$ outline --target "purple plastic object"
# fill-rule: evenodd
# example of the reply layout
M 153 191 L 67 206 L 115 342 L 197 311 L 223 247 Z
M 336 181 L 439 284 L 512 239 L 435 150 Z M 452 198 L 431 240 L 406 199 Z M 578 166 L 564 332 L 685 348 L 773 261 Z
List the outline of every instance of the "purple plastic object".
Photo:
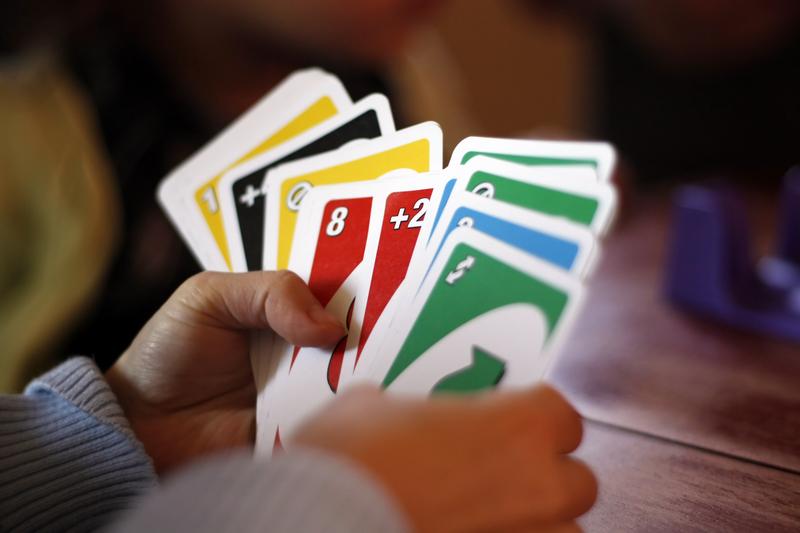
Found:
M 785 177 L 781 208 L 782 222 L 779 235 L 778 255 L 786 260 L 792 262 L 795 266 L 800 267 L 800 165 L 790 170 Z
M 707 186 L 688 186 L 680 189 L 674 199 L 673 225 L 666 273 L 665 294 L 670 301 L 683 309 L 739 327 L 800 341 L 800 168 L 795 168 L 786 176 L 779 226 L 779 244 L 776 256 L 762 259 L 756 266 L 752 256 L 749 226 L 741 200 L 729 189 Z
M 778 230 L 777 252 L 775 256 L 764 258 L 758 265 L 759 273 L 764 282 L 774 287 L 788 290 L 800 288 L 800 167 L 794 167 L 786 176 L 781 200 L 780 223 Z

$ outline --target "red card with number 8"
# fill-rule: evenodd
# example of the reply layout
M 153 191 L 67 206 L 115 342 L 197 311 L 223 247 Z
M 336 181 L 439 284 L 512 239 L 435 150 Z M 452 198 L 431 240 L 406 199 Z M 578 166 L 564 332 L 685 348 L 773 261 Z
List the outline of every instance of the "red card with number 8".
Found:
M 302 277 L 307 280 L 310 289 L 324 307 L 346 325 L 355 298 L 362 283 L 359 266 L 363 260 L 370 224 L 373 200 L 370 196 L 357 198 L 335 199 L 328 201 L 321 210 L 322 215 L 313 226 L 306 226 L 309 233 L 316 233 L 316 242 L 303 242 L 307 237 L 299 233 L 296 239 L 297 246 L 293 252 L 299 255 L 290 266 Z M 336 393 L 342 357 L 346 343 L 346 337 L 337 346 L 327 348 L 285 347 L 291 351 L 291 361 L 286 370 L 278 370 L 280 383 L 279 394 L 273 395 L 270 416 L 274 434 L 289 434 L 300 419 L 314 408 L 323 404 Z

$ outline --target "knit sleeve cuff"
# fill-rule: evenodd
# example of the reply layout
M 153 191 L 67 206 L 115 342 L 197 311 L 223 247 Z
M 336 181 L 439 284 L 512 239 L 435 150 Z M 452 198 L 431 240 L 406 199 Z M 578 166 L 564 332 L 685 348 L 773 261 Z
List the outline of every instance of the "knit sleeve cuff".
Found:
M 152 463 L 139 442 L 134 436 L 114 396 L 94 363 L 85 358 L 76 358 L 65 363 L 30 384 L 23 396 L 0 396 L 0 428 L 0 531 L 90 531 L 102 527 L 154 486 L 156 478 Z
M 89 357 L 75 357 L 70 359 L 34 380 L 26 387 L 25 394 L 32 395 L 45 395 L 50 394 L 59 396 L 95 418 L 100 422 L 112 427 L 126 436 L 144 452 L 115 396 L 97 365 Z

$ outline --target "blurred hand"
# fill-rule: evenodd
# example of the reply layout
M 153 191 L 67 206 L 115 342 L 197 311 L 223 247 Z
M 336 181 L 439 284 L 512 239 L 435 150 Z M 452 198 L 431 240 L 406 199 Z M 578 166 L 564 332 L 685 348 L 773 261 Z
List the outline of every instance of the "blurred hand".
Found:
M 293 444 L 327 451 L 347 458 L 363 466 L 390 492 L 416 529 L 423 531 L 575 531 L 574 519 L 591 507 L 596 495 L 595 479 L 583 464 L 566 456 L 578 446 L 582 433 L 580 417 L 564 399 L 550 387 L 542 386 L 527 391 L 418 399 L 395 397 L 361 387 L 343 393 L 296 432 Z M 255 392 L 249 357 L 249 330 L 271 329 L 292 343 L 307 346 L 333 345 L 345 332 L 339 322 L 323 310 L 301 279 L 288 272 L 239 274 L 203 273 L 185 282 L 147 324 L 107 376 L 134 430 L 161 473 L 214 451 L 253 443 Z
M 293 344 L 304 346 L 331 346 L 345 334 L 342 325 L 324 310 L 299 277 L 286 271 L 239 274 L 202 273 L 187 280 L 148 322 L 116 364 L 105 375 L 135 431 L 160 474 L 207 453 L 228 448 L 249 445 L 253 443 L 256 395 L 249 355 L 250 331 L 271 329 Z
M 561 532 L 580 531 L 574 520 L 590 508 L 596 497 L 596 482 L 588 467 L 566 455 L 578 447 L 582 434 L 581 420 L 573 408 L 551 387 L 540 386 L 523 392 L 489 393 L 470 397 L 458 396 L 417 399 L 392 397 L 371 389 L 353 389 L 344 393 L 296 432 L 293 441 L 294 445 L 321 449 L 347 457 L 363 466 L 381 482 L 408 516 L 414 530 L 440 532 L 471 531 L 516 531 Z

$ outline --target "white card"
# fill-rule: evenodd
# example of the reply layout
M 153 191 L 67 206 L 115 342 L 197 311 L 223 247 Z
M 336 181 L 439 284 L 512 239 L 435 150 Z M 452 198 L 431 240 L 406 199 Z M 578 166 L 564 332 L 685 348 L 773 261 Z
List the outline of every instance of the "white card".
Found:
M 344 88 L 337 78 L 318 69 L 308 69 L 292 74 L 257 103 L 253 107 L 167 176 L 161 183 L 158 190 L 158 198 L 169 217 L 202 266 L 208 270 L 229 270 L 228 261 L 220 248 L 218 238 L 225 238 L 221 235 L 214 235 L 211 225 L 216 225 L 217 234 L 224 232 L 224 224 L 220 219 L 219 200 L 214 184 L 215 176 L 221 175 L 228 168 L 259 149 L 261 144 L 292 137 L 282 129 L 299 116 L 318 104 L 333 114 L 350 106 L 351 102 Z M 305 116 L 294 125 L 312 127 L 317 119 L 324 119 L 324 112 L 321 117 Z M 203 204 L 208 212 L 208 219 L 203 212 Z

